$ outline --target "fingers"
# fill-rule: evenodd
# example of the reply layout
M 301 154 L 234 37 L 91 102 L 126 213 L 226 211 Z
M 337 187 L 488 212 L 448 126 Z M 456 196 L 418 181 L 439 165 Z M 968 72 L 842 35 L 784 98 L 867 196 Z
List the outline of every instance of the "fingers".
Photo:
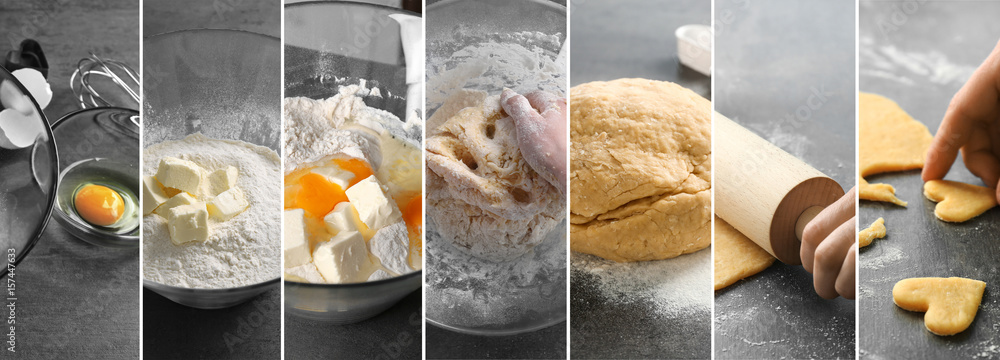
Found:
M 962 150 L 963 159 L 966 166 L 973 174 L 982 179 L 987 186 L 994 186 L 1000 179 L 1000 160 L 993 151 L 993 146 L 998 146 L 999 144 L 991 144 L 991 140 L 986 132 L 982 131 L 973 131 L 969 141 Z
M 539 90 L 526 94 L 525 96 L 533 108 L 537 109 L 540 112 L 544 112 L 551 108 L 558 106 L 560 101 L 563 103 L 562 107 L 565 107 L 565 99 L 549 92 Z
M 534 108 L 527 97 L 520 95 L 506 88 L 501 95 L 501 105 L 506 113 L 513 119 L 518 136 L 518 144 L 525 161 L 548 182 L 562 191 L 566 189 L 566 136 L 565 99 L 549 98 L 550 94 L 539 92 L 529 94 L 538 104 L 549 107 L 541 114 Z
M 959 149 L 967 145 L 970 139 L 977 123 L 993 122 L 1000 111 L 1000 104 L 998 100 L 1000 92 L 1000 43 L 973 74 L 964 86 L 955 94 L 950 103 L 943 120 L 928 150 L 924 167 L 922 171 L 922 180 L 927 181 L 940 179 L 945 176 L 957 156 Z
M 836 288 L 838 278 L 850 249 L 856 241 L 855 226 L 855 217 L 841 224 L 830 235 L 825 241 L 817 247 L 815 256 L 813 272 L 814 287 L 818 295 L 826 299 L 833 299 L 839 295 Z
M 813 261 L 815 252 L 826 238 L 842 224 L 855 216 L 856 192 L 856 186 L 842 197 L 819 213 L 814 219 L 807 224 L 803 232 L 802 242 L 800 246 L 800 257 L 803 266 L 807 272 L 813 273 Z
M 856 299 L 856 263 L 858 246 L 856 242 L 855 244 L 851 246 L 848 252 L 837 278 L 835 288 L 838 294 L 847 299 Z

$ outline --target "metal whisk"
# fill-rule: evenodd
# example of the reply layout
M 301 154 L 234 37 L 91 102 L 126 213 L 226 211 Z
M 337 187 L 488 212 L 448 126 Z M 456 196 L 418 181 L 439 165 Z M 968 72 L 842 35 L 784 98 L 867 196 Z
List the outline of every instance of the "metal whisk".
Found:
M 106 106 L 115 106 L 138 110 L 139 98 L 138 92 L 139 82 L 139 76 L 133 69 L 126 64 L 115 60 L 104 60 L 91 52 L 90 57 L 82 59 L 78 62 L 77 68 L 70 78 L 71 88 L 74 94 L 82 108 L 88 108 Z M 128 104 L 129 96 L 133 102 Z M 125 93 L 128 97 L 123 96 Z

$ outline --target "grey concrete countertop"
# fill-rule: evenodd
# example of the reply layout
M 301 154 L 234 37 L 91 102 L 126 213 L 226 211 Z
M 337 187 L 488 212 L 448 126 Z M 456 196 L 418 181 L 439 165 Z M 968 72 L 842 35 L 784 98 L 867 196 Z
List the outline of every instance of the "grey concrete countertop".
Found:
M 16 269 L 17 283 L 17 355 L 26 358 L 74 358 L 133 359 L 139 357 L 139 249 L 110 249 L 88 244 L 74 237 L 51 219 L 37 244 Z M 111 1 L 91 0 L 57 4 L 55 0 L 26 2 L 2 0 L 0 4 L 0 31 L 6 40 L 0 48 L 2 55 L 28 37 L 39 41 L 49 63 L 49 82 L 54 96 L 44 112 L 50 124 L 70 112 L 80 109 L 69 88 L 69 79 L 79 60 L 92 52 L 106 58 L 122 61 L 137 69 L 139 61 L 139 23 L 138 2 L 129 0 Z
M 341 325 L 333 325 L 285 314 L 285 359 L 347 359 L 351 358 L 364 359 L 420 359 L 422 346 L 422 326 L 423 322 L 421 292 L 414 291 L 388 310 L 374 317 L 355 324 Z
M 885 218 L 887 236 L 860 250 L 860 325 L 860 358 L 882 359 L 904 356 L 930 359 L 953 358 L 1000 358 L 1000 300 L 995 287 L 1000 282 L 997 261 L 1000 256 L 1000 210 L 994 209 L 964 223 L 952 224 L 939 221 L 933 214 L 935 204 L 923 197 L 919 170 L 871 176 L 869 182 L 883 182 L 895 186 L 898 197 L 910 203 L 906 208 L 885 203 L 861 201 L 858 226 L 866 227 L 880 216 Z M 1000 13 L 1000 4 L 981 2 L 938 2 L 914 3 L 882 1 L 872 2 L 864 1 L 860 10 L 860 91 L 879 94 L 894 100 L 910 115 L 927 126 L 935 134 L 951 98 L 996 45 L 1000 35 L 1000 24 L 995 21 L 995 14 Z M 987 288 L 975 320 L 967 330 L 956 335 L 944 337 L 931 334 L 923 326 L 923 313 L 910 312 L 893 305 L 891 290 L 897 281 L 912 277 L 952 277 L 964 277 L 986 281 Z M 983 186 L 982 181 L 968 172 L 960 156 L 945 179 Z
M 856 184 L 855 148 L 855 8 L 853 2 L 812 2 L 780 1 L 758 2 L 722 1 L 716 3 L 715 90 L 716 110 L 833 178 L 847 191 Z M 811 275 L 800 266 L 789 266 L 779 262 L 763 272 L 716 292 L 715 319 L 715 355 L 717 359 L 790 358 L 855 358 L 855 301 L 842 299 L 824 300 L 814 292 Z
M 143 356 L 148 359 L 172 358 L 253 359 L 278 359 L 281 355 L 281 288 L 277 286 L 245 303 L 227 309 L 203 310 L 186 307 L 175 303 L 149 290 L 143 290 Z M 245 30 L 271 36 L 280 37 L 281 30 L 280 2 L 265 0 L 239 1 L 200 1 L 194 0 L 172 1 L 144 1 L 143 37 L 172 31 L 201 28 Z
M 711 79 L 679 63 L 674 30 L 685 24 L 709 25 L 711 20 L 711 1 L 688 0 L 667 2 L 629 1 L 611 2 L 573 2 L 571 10 L 571 82 L 574 86 L 588 82 L 634 77 L 675 82 L 707 98 L 711 99 Z M 709 358 L 711 354 L 710 304 L 705 304 L 702 311 L 684 312 L 680 315 L 659 313 L 654 300 L 646 298 L 622 304 L 614 301 L 600 291 L 599 279 L 575 265 L 571 267 L 571 357 L 576 358 Z M 711 279 L 703 276 L 705 293 L 711 290 Z M 704 268 L 710 268 L 709 257 L 702 254 Z M 677 258 L 662 261 L 673 262 L 691 260 Z M 591 256 L 573 253 L 572 257 Z M 616 293 L 615 298 L 628 295 Z M 658 284 L 654 286 L 670 286 L 670 284 Z

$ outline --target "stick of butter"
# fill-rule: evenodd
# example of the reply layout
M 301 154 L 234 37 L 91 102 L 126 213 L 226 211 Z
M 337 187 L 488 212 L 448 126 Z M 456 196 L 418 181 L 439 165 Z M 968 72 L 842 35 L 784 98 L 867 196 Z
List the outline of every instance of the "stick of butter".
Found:
M 169 210 L 167 218 L 167 223 L 171 240 L 174 244 L 179 245 L 192 241 L 199 241 L 203 242 L 207 240 L 209 236 L 208 215 L 205 205 L 201 203 L 177 206 Z
M 155 177 L 163 186 L 178 189 L 193 194 L 197 195 L 204 177 L 204 170 L 198 165 L 193 162 L 172 157 L 166 157 L 161 160 Z
M 143 196 L 142 200 L 143 206 L 143 215 L 148 215 L 158 208 L 159 206 L 168 201 L 169 197 L 165 192 L 162 185 L 160 184 L 158 180 L 151 176 L 142 176 L 143 184 Z
M 303 209 L 292 209 L 290 210 L 285 210 L 283 222 L 284 234 L 283 247 L 285 264 L 285 268 L 291 268 L 312 262 L 312 258 L 310 252 L 308 238 L 308 233 L 306 229 Z
M 207 205 L 207 209 L 212 218 L 218 221 L 225 221 L 243 212 L 249 205 L 242 190 L 234 187 L 223 192 L 210 201 Z
M 362 222 L 372 230 L 377 231 L 384 227 L 397 222 L 403 217 L 394 200 L 385 194 L 385 190 L 373 174 L 372 175 L 352 186 L 345 192 L 351 204 L 355 207 Z
M 170 198 L 154 210 L 155 213 L 164 217 L 168 217 L 169 211 L 175 207 L 185 205 L 189 205 L 194 204 L 198 202 L 196 198 L 186 192 L 182 192 Z
M 366 244 L 360 233 L 356 232 L 342 232 L 330 240 L 319 245 L 313 253 L 314 263 L 321 274 L 330 283 L 344 283 L 366 281 L 358 278 L 364 268 L 371 266 L 371 261 L 368 255 Z

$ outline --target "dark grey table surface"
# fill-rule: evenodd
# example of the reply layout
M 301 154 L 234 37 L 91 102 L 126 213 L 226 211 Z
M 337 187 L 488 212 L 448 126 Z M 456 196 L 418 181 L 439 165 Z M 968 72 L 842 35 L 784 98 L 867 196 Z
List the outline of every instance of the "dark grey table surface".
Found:
M 54 221 L 50 220 L 39 241 L 16 270 L 18 297 L 16 319 L 18 327 L 15 358 L 71 358 L 84 356 L 107 359 L 133 359 L 139 356 L 139 251 L 103 248 L 80 241 Z M 0 0 L 0 32 L 5 40 L 0 50 L 4 54 L 25 38 L 32 38 L 40 42 L 50 67 L 48 80 L 53 92 L 53 99 L 44 112 L 50 124 L 79 107 L 69 87 L 69 79 L 79 60 L 92 52 L 103 57 L 122 61 L 137 69 L 139 61 L 139 21 L 138 2 L 130 0 L 108 1 L 93 0 L 72 2 Z M 5 356 L 12 354 L 4 349 Z
M 709 25 L 711 20 L 711 1 L 697 0 L 664 2 L 634 1 L 610 2 L 573 2 L 571 6 L 571 82 L 574 86 L 593 81 L 604 81 L 622 78 L 643 78 L 675 82 L 707 98 L 711 99 L 711 78 L 679 64 L 674 30 L 685 24 Z M 679 316 L 658 314 L 656 304 L 643 301 L 631 302 L 625 305 L 608 299 L 601 292 L 598 280 L 586 270 L 571 267 L 570 347 L 572 358 L 709 358 L 711 354 L 711 320 L 709 311 L 689 312 Z M 704 289 L 708 293 L 712 286 L 705 277 Z
M 200 358 L 223 359 L 277 359 L 281 357 L 281 291 L 279 285 L 244 304 L 225 309 L 213 310 L 200 310 L 179 305 L 149 290 L 143 289 L 143 356 L 148 359 L 196 359 Z M 165 32 L 198 28 L 231 29 L 244 30 L 279 37 L 281 33 L 280 2 L 271 0 L 216 1 L 182 0 L 178 1 L 144 1 L 143 36 L 147 37 Z
M 828 175 L 847 190 L 855 185 L 855 8 L 853 2 L 801 2 L 785 0 L 762 2 L 728 1 L 716 2 L 715 93 L 716 110 Z M 779 262 L 761 273 L 716 292 L 715 317 L 715 354 L 717 359 L 796 358 L 855 358 L 855 301 L 842 299 L 825 300 L 816 295 L 812 286 L 812 276 L 800 266 L 789 266 Z
M 860 357 L 868 359 L 906 358 L 1000 358 L 1000 300 L 995 287 L 1000 281 L 997 260 L 1000 256 L 1000 210 L 994 209 L 965 223 L 951 224 L 937 220 L 933 214 L 935 204 L 923 197 L 919 170 L 872 176 L 869 182 L 885 182 L 895 187 L 900 198 L 910 203 L 906 208 L 884 203 L 861 201 L 858 225 L 865 227 L 879 217 L 885 217 L 887 236 L 860 251 Z M 1000 23 L 995 22 L 995 15 L 1000 13 L 1000 4 L 981 2 L 932 2 L 913 4 L 902 2 L 865 2 L 860 5 L 860 91 L 881 94 L 893 100 L 935 134 L 951 98 L 994 47 L 1000 37 Z M 965 277 L 985 281 L 988 285 L 978 313 L 969 329 L 955 336 L 943 337 L 931 334 L 923 327 L 923 313 L 908 312 L 893 305 L 891 290 L 895 283 L 905 278 L 924 277 Z M 982 181 L 970 173 L 959 158 L 945 179 L 983 185 Z

